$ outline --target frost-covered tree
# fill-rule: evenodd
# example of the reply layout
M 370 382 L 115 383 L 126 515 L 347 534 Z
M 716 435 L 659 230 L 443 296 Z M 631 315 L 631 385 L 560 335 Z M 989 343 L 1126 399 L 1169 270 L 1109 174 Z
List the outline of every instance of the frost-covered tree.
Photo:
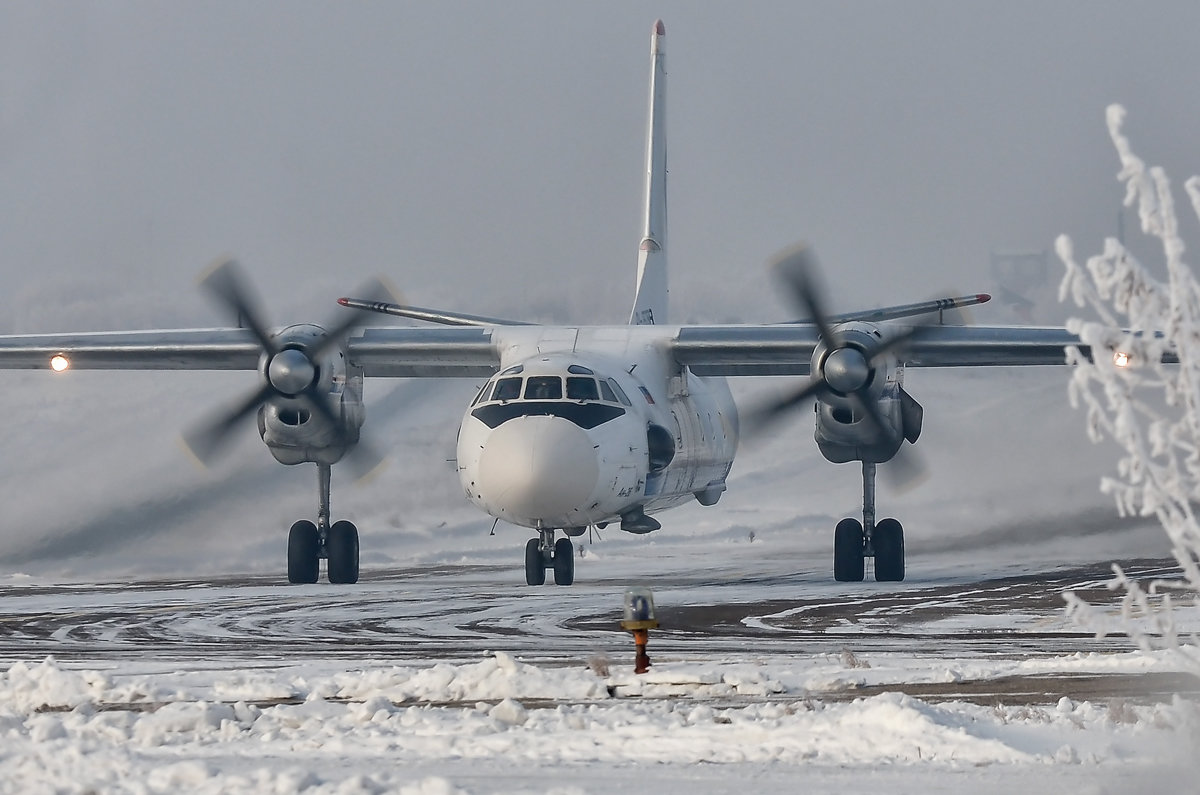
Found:
M 1055 246 L 1067 270 L 1060 288 L 1060 300 L 1072 299 L 1078 307 L 1090 307 L 1100 319 L 1089 322 L 1075 317 L 1067 325 L 1095 353 L 1091 362 L 1074 349 L 1067 356 L 1075 366 L 1068 393 L 1073 406 L 1086 408 L 1088 434 L 1095 442 L 1109 437 L 1124 449 L 1115 474 L 1101 481 L 1101 490 L 1114 497 L 1120 515 L 1156 516 L 1169 538 L 1183 578 L 1142 584 L 1129 578 L 1118 564 L 1108 588 L 1123 592 L 1120 614 L 1091 605 L 1073 594 L 1068 596 L 1068 614 L 1097 633 L 1126 632 L 1143 649 L 1173 649 L 1188 667 L 1200 674 L 1200 640 L 1195 635 L 1182 637 L 1176 626 L 1173 605 L 1180 600 L 1196 600 L 1200 587 L 1200 528 L 1195 511 L 1200 502 L 1200 285 L 1185 260 L 1170 183 L 1162 167 L 1149 168 L 1135 155 L 1122 131 L 1125 109 L 1115 104 L 1107 109 L 1108 128 L 1122 165 L 1118 178 L 1126 187 L 1125 206 L 1137 207 L 1142 233 L 1160 243 L 1165 263 L 1165 281 L 1155 277 L 1116 239 L 1105 240 L 1103 252 L 1078 265 L 1070 239 L 1062 235 Z M 1184 184 L 1192 209 L 1200 218 L 1200 178 L 1194 176 Z M 1162 364 L 1164 350 L 1175 354 L 1179 364 Z

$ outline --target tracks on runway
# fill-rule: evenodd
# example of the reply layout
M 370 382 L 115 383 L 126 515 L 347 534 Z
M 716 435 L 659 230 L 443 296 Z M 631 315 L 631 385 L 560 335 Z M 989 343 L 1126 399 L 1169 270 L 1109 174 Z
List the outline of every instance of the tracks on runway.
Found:
M 50 654 L 61 660 L 260 661 L 265 665 L 298 658 L 388 662 L 476 661 L 489 650 L 504 650 L 532 663 L 579 665 L 598 650 L 617 658 L 627 651 L 628 637 L 617 628 L 620 582 L 595 583 L 568 589 L 530 589 L 512 584 L 508 566 L 438 566 L 366 573 L 358 587 L 285 586 L 266 576 L 234 576 L 212 581 L 164 579 L 122 583 L 0 587 L 0 661 L 38 661 Z M 654 580 L 663 630 L 655 631 L 650 650 L 657 660 L 742 660 L 784 655 L 896 652 L 936 656 L 1020 658 L 1130 649 L 1122 637 L 1098 640 L 1063 620 L 1063 593 L 1072 589 L 1094 602 L 1113 598 L 1102 586 L 1110 575 L 1107 563 L 1042 572 L 941 582 L 854 586 L 784 577 L 754 581 L 702 572 L 677 573 Z M 1055 692 L 1050 683 L 1016 676 L 1013 681 L 991 680 L 988 684 L 910 685 L 905 690 L 928 699 L 961 698 L 986 702 Z M 1188 681 L 1055 676 L 1063 696 L 1119 692 L 1130 696 L 1196 690 Z M 1125 570 L 1141 578 L 1166 577 L 1175 570 L 1173 561 L 1145 560 L 1128 563 Z M 840 691 L 845 697 L 871 695 L 870 687 Z

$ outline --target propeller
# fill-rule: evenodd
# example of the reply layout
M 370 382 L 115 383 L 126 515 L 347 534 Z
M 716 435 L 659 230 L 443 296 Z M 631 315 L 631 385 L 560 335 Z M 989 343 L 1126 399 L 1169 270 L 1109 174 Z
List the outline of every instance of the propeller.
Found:
M 348 450 L 345 460 L 357 474 L 366 474 L 375 468 L 383 458 L 374 449 L 345 427 L 321 387 L 319 363 L 328 352 L 368 318 L 368 312 L 353 311 L 329 327 L 325 335 L 305 346 L 291 342 L 285 347 L 271 334 L 265 322 L 260 300 L 237 261 L 228 258 L 219 260 L 202 275 L 199 284 L 242 325 L 252 332 L 266 360 L 263 382 L 249 394 L 185 432 L 182 440 L 197 459 L 207 465 L 217 458 L 229 443 L 232 430 L 272 398 L 283 398 L 297 401 L 306 409 L 336 430 L 335 444 L 344 444 Z M 362 294 L 376 296 L 381 300 L 390 294 L 380 281 L 374 279 L 358 291 Z
M 800 244 L 781 252 L 772 259 L 771 266 L 795 303 L 815 325 L 828 350 L 819 372 L 814 372 L 800 388 L 749 410 L 745 425 L 751 434 L 764 434 L 772 424 L 810 401 L 831 394 L 844 398 L 850 403 L 855 414 L 866 417 L 879 434 L 890 437 L 894 432 L 881 413 L 877 402 L 867 392 L 874 368 L 879 361 L 904 346 L 915 333 L 915 328 L 908 328 L 881 341 L 866 351 L 848 341 L 846 335 L 830 322 L 819 277 L 819 267 L 814 251 L 806 244 Z M 921 478 L 925 467 L 910 449 L 902 446 L 887 471 L 894 485 L 906 486 Z

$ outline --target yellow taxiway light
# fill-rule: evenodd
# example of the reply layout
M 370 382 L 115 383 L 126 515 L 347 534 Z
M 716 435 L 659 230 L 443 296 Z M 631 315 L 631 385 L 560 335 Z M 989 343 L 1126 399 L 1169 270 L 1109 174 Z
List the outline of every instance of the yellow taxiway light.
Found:
M 50 368 L 56 372 L 63 372 L 70 368 L 70 361 L 64 354 L 57 354 L 50 359 Z
M 653 594 L 649 588 L 634 587 L 626 591 L 624 598 L 624 617 L 620 624 L 622 628 L 633 635 L 636 650 L 634 673 L 641 674 L 648 672 L 651 663 L 646 651 L 648 640 L 648 631 L 659 626 L 655 613 Z

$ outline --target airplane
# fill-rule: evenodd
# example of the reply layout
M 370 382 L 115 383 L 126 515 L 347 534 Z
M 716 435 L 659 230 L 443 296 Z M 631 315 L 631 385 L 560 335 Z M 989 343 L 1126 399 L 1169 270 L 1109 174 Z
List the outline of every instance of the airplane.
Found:
M 744 419 L 759 428 L 814 402 L 818 451 L 832 463 L 861 462 L 863 489 L 862 516 L 845 518 L 834 528 L 834 578 L 846 582 L 864 581 L 867 559 L 873 558 L 876 581 L 902 581 L 905 576 L 904 533 L 897 519 L 876 519 L 876 470 L 919 439 L 923 420 L 922 406 L 903 388 L 906 367 L 1064 365 L 1068 346 L 1090 355 L 1088 347 L 1063 328 L 954 326 L 939 322 L 946 310 L 987 301 L 983 293 L 835 315 L 826 313 L 811 249 L 795 247 L 776 257 L 776 270 L 808 316 L 804 321 L 773 324 L 675 325 L 668 323 L 666 89 L 665 28 L 660 19 L 652 27 L 644 208 L 633 306 L 627 324 L 598 326 L 544 325 L 404 305 L 374 284 L 337 302 L 350 311 L 327 325 L 304 323 L 273 330 L 236 262 L 220 261 L 200 283 L 239 321 L 238 327 L 0 336 L 0 369 L 255 370 L 258 385 L 238 402 L 184 435 L 189 447 L 204 463 L 213 460 L 233 431 L 254 415 L 260 437 L 275 459 L 284 465 L 317 464 L 319 501 L 316 520 L 303 519 L 290 526 L 286 572 L 290 583 L 316 583 L 324 559 L 328 582 L 346 584 L 359 580 L 359 530 L 349 521 L 331 521 L 331 467 L 342 462 L 362 473 L 380 459 L 363 436 L 365 378 L 477 378 L 485 381 L 459 422 L 456 466 L 465 497 L 496 520 L 531 529 L 523 560 L 527 585 L 543 585 L 550 570 L 557 585 L 571 585 L 576 577 L 572 537 L 612 524 L 637 535 L 661 529 L 656 514 L 693 501 L 712 507 L 726 490 Z M 802 378 L 797 389 L 740 419 L 727 379 L 762 375 Z M 371 312 L 431 322 L 432 326 L 363 327 Z

